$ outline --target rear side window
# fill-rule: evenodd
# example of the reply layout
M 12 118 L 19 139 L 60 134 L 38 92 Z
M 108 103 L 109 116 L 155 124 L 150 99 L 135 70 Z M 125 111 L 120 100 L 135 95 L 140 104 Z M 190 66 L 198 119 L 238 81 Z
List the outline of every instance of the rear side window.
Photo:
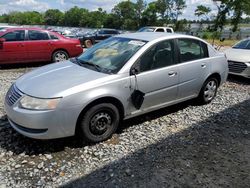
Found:
M 17 31 L 10 32 L 1 37 L 2 38 L 6 38 L 4 39 L 8 42 L 15 41 L 24 41 L 25 37 L 25 31 L 23 30 L 15 30 Z
M 165 32 L 163 28 L 159 28 L 154 32 Z
M 169 33 L 172 33 L 172 30 L 171 29 L 167 29 L 165 30 Z
M 54 40 L 59 39 L 57 36 L 51 33 L 50 34 L 50 38 Z
M 48 33 L 40 31 L 33 30 L 29 30 L 31 31 L 28 31 L 28 34 L 29 40 L 49 40 L 49 38 Z
M 204 58 L 208 57 L 208 52 L 207 45 L 204 43 L 197 40 L 191 39 L 178 39 L 178 44 L 180 52 L 180 60 L 181 62 L 185 62 L 195 60 Z

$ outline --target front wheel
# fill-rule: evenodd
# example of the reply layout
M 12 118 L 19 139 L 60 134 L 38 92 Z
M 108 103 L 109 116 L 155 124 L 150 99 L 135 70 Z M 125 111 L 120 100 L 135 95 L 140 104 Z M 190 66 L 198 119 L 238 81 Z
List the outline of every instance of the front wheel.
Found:
M 201 104 L 207 104 L 211 102 L 215 97 L 217 92 L 218 86 L 218 80 L 215 78 L 211 78 L 207 79 L 203 85 L 203 86 L 200 92 L 198 99 Z
M 97 143 L 95 142 L 100 142 L 106 140 L 112 136 L 112 135 L 116 130 L 119 124 L 120 118 L 119 112 L 117 108 L 117 107 L 112 104 L 108 103 L 103 103 L 94 106 L 87 110 L 80 122 L 80 129 L 82 138 L 90 142 Z
M 61 50 L 57 50 L 59 51 L 54 52 L 52 56 L 52 61 L 54 62 L 58 62 L 67 60 L 69 57 L 67 53 L 67 52 Z

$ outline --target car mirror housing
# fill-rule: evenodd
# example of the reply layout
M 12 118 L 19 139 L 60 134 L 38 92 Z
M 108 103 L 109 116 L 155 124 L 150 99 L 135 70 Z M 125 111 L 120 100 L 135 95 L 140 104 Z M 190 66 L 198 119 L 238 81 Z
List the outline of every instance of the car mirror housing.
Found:
M 2 43 L 6 41 L 6 39 L 4 38 L 0 38 L 0 43 Z

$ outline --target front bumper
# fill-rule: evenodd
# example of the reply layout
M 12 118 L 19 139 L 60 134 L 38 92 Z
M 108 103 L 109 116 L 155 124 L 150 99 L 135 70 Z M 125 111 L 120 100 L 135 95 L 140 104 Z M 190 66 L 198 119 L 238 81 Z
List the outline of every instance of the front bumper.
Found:
M 228 63 L 229 67 L 229 74 L 231 74 L 241 76 L 248 78 L 250 78 L 250 63 L 246 63 L 242 62 L 230 61 L 229 59 Z
M 77 114 L 78 109 L 74 108 L 61 109 L 41 111 L 29 110 L 20 108 L 18 104 L 19 100 L 13 105 L 9 105 L 6 98 L 5 103 L 5 109 L 9 121 L 11 126 L 18 132 L 25 136 L 32 138 L 39 139 L 52 139 L 66 137 L 75 135 L 75 129 L 77 120 L 78 112 Z

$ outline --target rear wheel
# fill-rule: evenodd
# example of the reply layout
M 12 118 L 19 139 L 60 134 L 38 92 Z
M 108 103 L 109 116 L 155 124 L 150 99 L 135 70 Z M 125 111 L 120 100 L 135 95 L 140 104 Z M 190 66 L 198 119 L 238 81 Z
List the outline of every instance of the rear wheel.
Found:
M 95 142 L 100 142 L 106 140 L 112 136 L 112 135 L 116 130 L 119 124 L 120 119 L 119 112 L 117 108 L 117 107 L 110 103 L 102 103 L 94 106 L 87 110 L 87 111 L 83 116 L 80 122 L 80 129 L 81 133 L 80 134 L 82 138 L 90 142 L 97 143 Z
M 86 40 L 84 43 L 86 48 L 89 48 L 93 46 L 93 44 L 91 40 Z
M 68 59 L 69 57 L 67 53 L 68 52 L 66 52 L 62 50 L 57 50 L 59 51 L 55 51 L 52 56 L 52 61 L 54 62 L 58 62 L 63 61 Z
M 198 99 L 201 104 L 207 104 L 211 102 L 215 97 L 217 93 L 218 85 L 218 80 L 215 78 L 208 78 L 203 85 L 203 86 L 200 92 Z

